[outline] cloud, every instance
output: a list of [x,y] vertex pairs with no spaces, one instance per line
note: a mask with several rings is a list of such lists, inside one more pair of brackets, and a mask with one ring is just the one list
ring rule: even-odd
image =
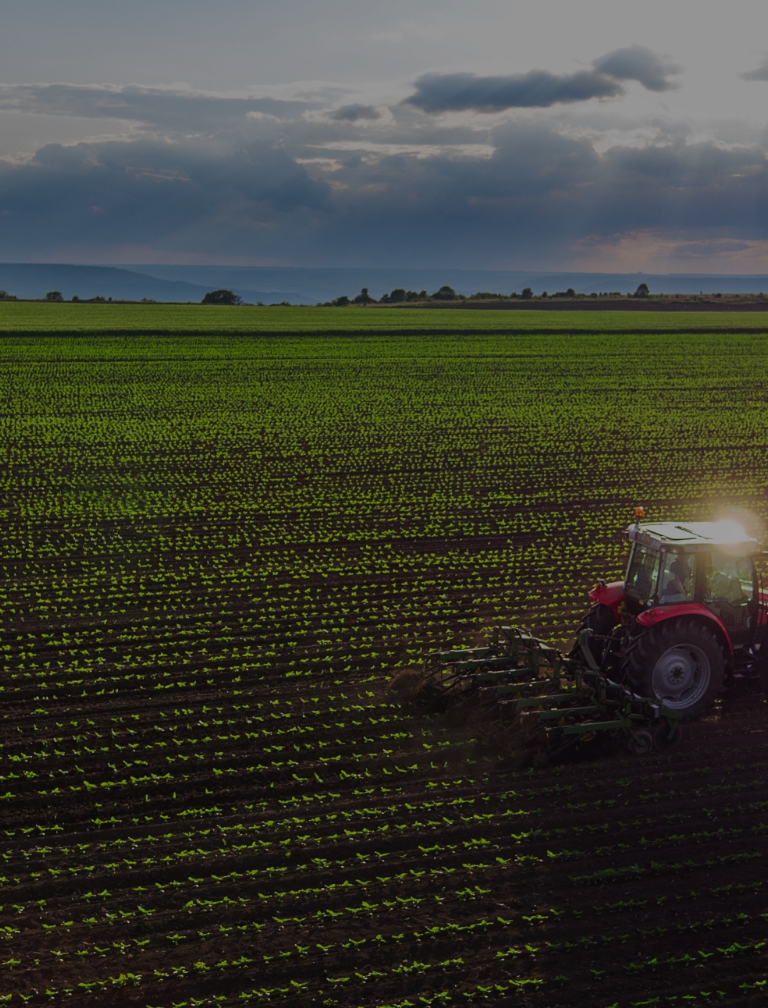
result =
[[[768,247],[768,133],[728,134],[733,143],[723,144],[714,127],[711,139],[701,139],[693,126],[656,116],[652,120],[622,118],[619,139],[615,112],[605,117],[601,134],[598,110],[589,113],[588,130],[572,110],[506,122],[481,130],[423,116],[402,105],[378,120],[328,119],[326,100],[317,115],[250,118],[241,105],[225,107],[220,120],[210,111],[217,99],[202,95],[198,115],[174,93],[153,90],[142,121],[156,123],[117,141],[92,141],[66,146],[48,144],[23,163],[0,162],[0,260],[55,259],[76,248],[79,261],[114,261],[123,249],[165,250],[158,257],[239,256],[305,265],[350,264],[422,266],[589,268],[619,255],[628,268],[650,269],[651,259],[672,271],[677,263],[758,261]],[[64,106],[85,90],[100,109],[105,88],[60,90]],[[131,116],[139,111],[132,92],[112,88]]]
[[365,138],[357,140],[339,140],[310,145],[328,150],[361,152],[364,158],[370,162],[378,160],[382,157],[397,155],[408,155],[422,159],[438,156],[488,158],[493,156],[495,148],[491,145],[475,142],[467,144],[455,143],[450,144],[404,143],[391,142],[385,143],[378,143]]
[[748,81],[768,81],[768,58],[766,58],[757,68],[739,75],[741,79]]
[[329,118],[342,122],[355,122],[361,120],[376,120],[382,118],[382,112],[372,105],[350,104],[338,108],[330,114]]
[[596,71],[606,74],[618,80],[636,80],[649,91],[662,92],[677,88],[677,84],[668,80],[668,75],[677,75],[683,72],[682,67],[658,55],[649,48],[635,44],[629,47],[617,49],[595,60],[592,64]]
[[748,273],[764,272],[768,261],[768,239],[690,238],[684,229],[671,235],[658,230],[642,229],[637,231],[608,235],[592,235],[573,243],[571,261],[576,269],[603,270],[617,272],[667,272],[673,269],[698,273]]
[[83,86],[64,84],[44,84],[40,85],[0,85],[0,110],[53,115],[129,120],[153,128],[176,130],[197,130],[206,126],[222,127],[245,119],[250,114],[257,113],[281,119],[294,119],[317,103],[276,99],[271,97],[240,98],[212,95],[199,92],[132,86],[119,87],[107,85]]
[[416,92],[405,101],[429,113],[468,110],[483,112],[497,112],[510,108],[549,107],[555,104],[579,102],[598,97],[614,97],[624,92],[618,81],[606,75],[592,71],[582,71],[566,75],[556,75],[546,71],[534,70],[525,74],[481,77],[470,73],[456,73],[450,74],[432,73],[423,75],[415,81]]
[[247,234],[272,233],[288,226],[291,219],[305,218],[304,227],[329,207],[329,189],[317,182],[278,145],[254,139],[247,142],[193,140],[178,142],[144,138],[132,141],[80,144],[69,147],[48,144],[27,165],[0,164],[0,212],[3,254],[18,258],[22,247],[28,253],[33,246],[153,244],[192,251],[215,244],[221,252],[229,252],[226,244],[248,243]]
[[549,123],[512,122],[492,129],[489,139],[495,149],[491,157],[479,158],[460,157],[436,150],[433,157],[417,157],[403,151],[368,159],[340,151],[334,180],[345,187],[333,193],[333,212],[308,240],[305,251],[322,247],[324,256],[338,262],[381,264],[522,267],[543,263],[589,269],[597,258],[609,259],[610,252],[593,244],[577,246],[585,237],[647,232],[664,238],[665,244],[628,246],[624,258],[629,269],[633,254],[647,261],[664,253],[664,272],[674,269],[675,257],[691,263],[700,242],[710,266],[717,260],[727,266],[747,254],[746,242],[756,258],[768,245],[768,216],[760,210],[768,205],[768,167],[763,146],[723,149],[715,141],[693,142],[690,133],[673,127],[659,131],[658,141],[642,147],[615,147],[598,154],[590,138],[565,135]]
[[556,104],[568,104],[598,98],[616,97],[625,93],[620,81],[637,80],[648,90],[665,91],[677,86],[667,79],[667,75],[680,73],[682,68],[663,59],[649,49],[637,45],[607,53],[593,62],[593,69],[558,75],[542,70],[534,70],[524,74],[482,77],[469,73],[431,73],[423,75],[415,82],[416,92],[404,101],[430,113],[467,110],[483,112],[496,112],[511,108],[551,107]]

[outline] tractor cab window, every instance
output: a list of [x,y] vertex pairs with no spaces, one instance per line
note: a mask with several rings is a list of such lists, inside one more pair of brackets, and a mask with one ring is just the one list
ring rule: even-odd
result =
[[658,591],[659,603],[663,605],[690,602],[694,600],[695,585],[694,568],[695,556],[691,554],[665,552],[662,557]]
[[651,599],[655,593],[659,568],[660,553],[647,547],[635,544],[630,560],[625,581],[625,591],[643,601]]
[[707,573],[704,603],[707,607],[722,619],[727,627],[749,626],[749,619],[754,592],[753,571],[751,562],[748,558],[735,556],[722,552],[715,551],[710,555]]

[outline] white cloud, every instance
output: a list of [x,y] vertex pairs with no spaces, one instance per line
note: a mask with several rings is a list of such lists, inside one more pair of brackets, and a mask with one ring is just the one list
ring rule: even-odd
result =
[[565,256],[562,268],[596,271],[661,273],[676,272],[735,274],[768,273],[768,239],[736,239],[725,237],[696,237],[684,231],[672,235],[652,230],[640,230],[609,235],[591,235],[577,241],[571,246],[571,257]]
[[446,158],[462,157],[487,159],[493,156],[495,148],[489,144],[474,143],[454,144],[404,143],[388,142],[380,143],[362,139],[359,140],[340,140],[308,145],[322,149],[353,152],[359,151],[367,155],[369,164],[382,157],[403,156],[411,156],[420,159],[441,157]]

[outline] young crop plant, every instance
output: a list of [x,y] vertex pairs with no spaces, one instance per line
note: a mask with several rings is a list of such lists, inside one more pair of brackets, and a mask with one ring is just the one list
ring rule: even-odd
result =
[[[471,332],[462,311],[441,312],[451,333],[426,333],[438,313],[413,309],[211,309],[227,334],[184,335],[202,307],[42,305],[41,309],[80,311],[81,335],[17,335],[3,338],[3,432],[7,455],[0,605],[2,624],[0,791],[0,972],[4,1003],[260,1004],[334,1008],[512,1003],[534,1008],[734,1003],[764,994],[765,711],[763,693],[730,693],[679,749],[640,760],[602,754],[543,770],[519,766],[471,724],[405,704],[387,689],[389,676],[444,645],[479,644],[488,625],[511,620],[565,648],[595,580],[621,578],[626,550],[620,534],[640,499],[657,520],[708,517],[714,499],[767,518],[761,460],[768,438],[764,401],[768,338],[760,332],[695,331],[681,312],[677,334],[628,331],[627,313],[601,313],[581,335],[563,312],[547,335],[542,312],[512,333],[509,312],[466,312],[484,332]],[[141,328],[151,324],[179,335],[109,334],[104,309]],[[20,302],[6,305],[18,328],[55,324]],[[316,334],[350,325],[350,336]]]

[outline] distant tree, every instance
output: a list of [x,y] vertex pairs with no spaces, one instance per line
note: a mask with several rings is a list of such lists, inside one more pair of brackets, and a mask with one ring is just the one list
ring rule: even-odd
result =
[[645,298],[649,296],[650,292],[647,283],[644,282],[639,284],[634,294],[634,297],[639,298]]
[[353,303],[358,304],[366,305],[374,302],[374,300],[369,294],[367,287],[363,287],[360,294],[353,299]]
[[332,301],[330,305],[337,307],[344,307],[350,304],[350,299],[346,296],[340,296]]
[[231,290],[223,289],[219,289],[207,293],[203,298],[201,303],[211,305],[237,305],[241,304],[241,298],[235,294]]
[[17,300],[17,296],[10,294],[4,290],[0,290],[0,300],[10,301]]
[[432,298],[438,300],[457,300],[457,293],[450,286],[444,285],[437,291],[432,294]]
[[531,299],[533,296],[533,290],[529,287],[525,287],[521,294],[521,299]]
[[407,291],[403,288],[397,288],[388,294],[384,294],[380,300],[380,303],[387,304],[392,303],[421,301],[428,300],[426,289],[419,292],[409,290]]
[[79,296],[75,295],[73,295],[73,296],[71,299],[72,302],[79,302],[80,300]]
[[46,293],[45,298],[46,301],[55,302],[63,302],[64,300],[62,293],[59,291],[54,290]]

